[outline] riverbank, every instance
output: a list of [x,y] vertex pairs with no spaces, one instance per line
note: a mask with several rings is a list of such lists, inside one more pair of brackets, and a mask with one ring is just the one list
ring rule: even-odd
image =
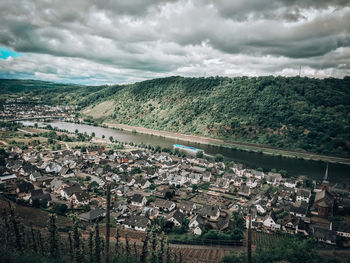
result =
[[107,122],[102,123],[109,128],[119,129],[131,132],[134,132],[167,138],[172,139],[207,145],[219,146],[220,147],[233,148],[239,150],[254,152],[271,155],[308,160],[321,161],[333,163],[337,163],[350,165],[350,158],[346,158],[330,156],[322,155],[313,153],[294,150],[287,150],[265,145],[261,145],[249,143],[235,142],[226,142],[223,140],[219,139],[193,135],[188,135],[174,132],[164,131],[157,130],[123,124],[118,124]]

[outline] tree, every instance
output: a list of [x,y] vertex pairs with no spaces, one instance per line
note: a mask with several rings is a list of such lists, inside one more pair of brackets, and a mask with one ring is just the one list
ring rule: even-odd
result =
[[99,225],[100,224],[96,223],[95,228],[95,259],[97,263],[99,263],[101,260],[101,239],[99,233]]
[[110,136],[109,139],[112,144],[114,141],[113,136]]
[[89,235],[89,261],[92,262],[94,261],[93,244],[93,233],[90,228]]
[[145,239],[143,242],[143,245],[140,259],[141,261],[141,263],[145,263],[147,258],[148,251],[147,247],[148,248],[149,232],[150,231],[147,231]]
[[102,135],[102,139],[106,138],[105,137],[105,135]]
[[17,250],[21,251],[23,247],[22,244],[22,238],[19,231],[18,224],[17,220],[16,220],[14,211],[9,202],[10,210],[10,219],[12,223],[13,228],[15,236],[15,241]]
[[80,234],[79,231],[78,226],[78,222],[75,222],[73,226],[73,236],[74,244],[73,242],[74,252],[74,262],[81,262],[83,258],[83,254],[81,248]]
[[89,191],[93,190],[99,187],[99,185],[96,181],[92,181],[88,186]]
[[50,250],[49,248],[50,256],[51,258],[55,258],[58,257],[59,251],[59,239],[57,227],[55,223],[56,217],[55,215],[51,214],[49,218],[49,225],[48,229],[49,233],[49,244]]
[[126,252],[125,250],[126,254],[126,262],[128,262],[130,258],[130,249],[128,235],[125,235],[125,244]]
[[[31,237],[32,241],[31,239],[32,243],[32,249],[35,253],[39,252],[37,250],[37,246],[36,242],[35,235],[33,228],[33,224],[31,222],[30,225]],[[6,221],[5,224],[6,226]]]
[[115,251],[116,256],[118,259],[119,253],[119,237],[120,239],[119,231],[119,227],[116,228],[116,233],[115,240],[116,238]]
[[217,162],[221,162],[225,159],[224,158],[222,154],[216,154],[214,159],[216,163]]
[[95,137],[95,132],[92,132],[91,135],[93,137]]
[[199,158],[203,158],[204,154],[203,155],[203,151],[197,151],[196,153],[196,157]]
[[68,208],[66,204],[60,204],[56,206],[55,205],[55,209],[54,207],[56,213],[63,215],[65,214]]
[[72,233],[68,232],[68,236],[69,250],[70,259],[72,262],[74,257],[73,252],[73,244],[71,236],[71,234]]
[[198,189],[199,188],[197,184],[192,184],[191,188],[192,186],[192,192],[196,192]]

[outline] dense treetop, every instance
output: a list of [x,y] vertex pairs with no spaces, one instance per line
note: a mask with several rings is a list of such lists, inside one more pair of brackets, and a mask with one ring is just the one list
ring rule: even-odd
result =
[[[143,127],[223,138],[228,141],[238,141],[258,143],[290,149],[301,149],[313,152],[350,157],[350,76],[343,79],[315,79],[296,77],[239,77],[231,78],[221,77],[199,78],[176,77],[172,77],[150,80],[128,85],[103,86],[93,87],[73,85],[65,85],[39,82],[41,88],[29,89],[27,84],[22,93],[34,97],[44,96],[49,103],[76,104],[82,109],[89,107],[87,115],[94,116],[94,111],[102,110],[97,106],[105,101],[112,101],[115,106],[113,113],[96,120],[102,122],[106,120]],[[0,89],[9,92],[9,80],[1,80]],[[19,87],[21,81],[15,81],[17,86],[16,91],[21,91]]]

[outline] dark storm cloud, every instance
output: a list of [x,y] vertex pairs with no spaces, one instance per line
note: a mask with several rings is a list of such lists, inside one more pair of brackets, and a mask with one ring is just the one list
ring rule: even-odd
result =
[[[262,0],[240,0],[236,1],[218,0],[210,0],[210,3],[215,6],[220,13],[224,16],[239,20],[246,20],[249,16],[253,16],[255,18],[271,18],[284,19],[290,21],[296,21],[300,19],[305,19],[305,16],[300,13],[300,10],[313,8],[314,9],[326,9],[330,7],[341,8],[348,6],[350,4],[348,0]],[[209,1],[203,0],[204,4]]]
[[13,1],[0,1],[0,46],[24,53],[21,58],[0,61],[0,76],[17,75],[32,75],[38,78],[86,80],[90,77],[96,83],[115,81],[130,82],[142,79],[177,74],[192,76],[209,75],[253,75],[276,74],[294,75],[301,64],[312,76],[324,77],[329,75],[339,77],[349,74],[349,62],[344,57],[348,58],[350,46],[350,2],[346,0],[264,0],[171,0],[165,1],[147,0],[125,1],[99,0],[42,1],[15,0]]

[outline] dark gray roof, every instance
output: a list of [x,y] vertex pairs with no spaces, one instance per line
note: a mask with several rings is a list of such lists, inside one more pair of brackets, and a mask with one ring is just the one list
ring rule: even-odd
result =
[[348,222],[341,222],[335,221],[337,222],[332,222],[332,230],[339,232],[350,233],[350,223]]
[[34,190],[30,190],[31,197],[33,200],[33,197],[43,195],[43,190],[41,189],[32,189]]
[[143,216],[135,215],[133,215],[128,218],[126,218],[123,224],[126,225],[128,225],[134,227],[146,228],[149,222],[149,219]]
[[176,210],[172,217],[178,222],[182,225],[182,224],[184,220],[185,216],[181,211],[177,210]]
[[310,197],[311,193],[312,192],[308,189],[306,189],[300,188],[302,189],[298,189],[297,192],[297,196],[301,196],[306,198]]
[[23,182],[18,183],[17,186],[20,194],[21,193],[27,193],[31,190],[34,190],[34,187],[32,183],[26,182],[23,181]]
[[315,238],[324,240],[334,242],[336,241],[336,232],[331,230],[321,228],[317,227],[314,227],[313,230],[313,235]]
[[96,209],[91,210],[85,213],[80,214],[79,217],[81,220],[88,221],[93,221],[99,218],[104,216],[105,212],[105,210],[100,208],[96,208]]
[[220,206],[214,206],[204,205],[199,212],[201,215],[206,216],[216,216],[220,208],[218,207]]
[[52,196],[48,193],[44,194],[43,194],[32,196],[31,198],[32,200],[36,200],[36,199],[40,201],[41,202],[48,202],[52,200],[51,197]]
[[143,197],[141,194],[134,194],[131,200],[132,202],[141,203],[142,203]]
[[154,206],[164,209],[170,209],[170,207],[175,203],[173,202],[168,200],[158,199],[154,202]]
[[67,194],[69,196],[73,195],[75,193],[81,192],[82,190],[80,186],[81,185],[76,184],[75,185],[68,187],[67,187],[63,189]]
[[80,192],[76,192],[75,195],[77,199],[79,202],[83,202],[89,200],[90,200],[90,196],[88,192],[86,191],[82,191]]

